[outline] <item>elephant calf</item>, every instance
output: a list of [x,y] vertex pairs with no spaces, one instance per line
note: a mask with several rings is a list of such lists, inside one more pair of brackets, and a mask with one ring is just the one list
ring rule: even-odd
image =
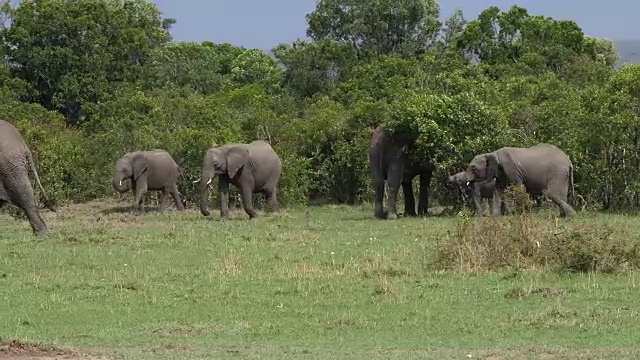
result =
[[[476,216],[481,216],[484,210],[483,200],[487,200],[492,201],[495,189],[495,180],[475,182],[463,181],[464,172],[460,172],[450,176],[449,175],[448,182],[456,186],[463,197],[465,202],[467,198],[471,198],[475,206],[475,210]],[[503,202],[501,205],[501,213],[506,215],[506,207]]]
[[223,146],[210,148],[204,156],[202,176],[200,181],[201,203],[201,213],[205,216],[209,216],[207,193],[208,186],[215,176],[219,175],[218,191],[220,196],[221,208],[220,218],[224,220],[228,219],[229,187],[230,182],[240,190],[245,212],[252,218],[258,216],[253,208],[252,193],[262,192],[265,196],[269,206],[275,212],[279,211],[276,193],[276,188],[282,172],[282,166],[281,159],[269,144],[263,141],[255,141],[248,144],[240,143],[228,144]]
[[134,208],[140,211],[144,210],[143,200],[144,196],[148,190],[161,191],[160,210],[165,210],[168,196],[171,194],[174,200],[176,207],[179,211],[184,210],[184,204],[178,191],[177,184],[179,169],[177,164],[167,151],[160,149],[156,149],[148,151],[136,151],[127,153],[116,161],[115,172],[112,184],[115,190],[121,193],[128,191],[121,183],[128,178],[131,182],[131,188],[135,196]]
[[57,211],[55,204],[48,198],[41,184],[33,159],[32,154],[18,130],[10,123],[6,121],[0,120],[0,205],[7,203],[14,205],[22,209],[26,215],[33,231],[36,236],[40,236],[45,235],[48,231],[46,224],[39,213],[36,205],[34,192],[28,176],[29,167],[33,173],[37,184],[42,192],[45,206],[52,211]]

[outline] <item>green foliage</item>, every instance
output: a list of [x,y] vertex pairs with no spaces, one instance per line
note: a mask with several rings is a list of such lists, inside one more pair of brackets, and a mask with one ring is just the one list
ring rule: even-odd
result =
[[11,26],[3,31],[4,51],[13,65],[15,76],[30,84],[37,94],[33,99],[51,110],[59,110],[74,123],[80,121],[79,113],[83,104],[98,101],[108,92],[110,83],[136,80],[140,71],[140,66],[146,62],[154,48],[168,41],[168,34],[162,26],[161,14],[155,6],[146,0],[98,0],[76,1],[52,0],[35,0],[23,2],[11,11]]
[[420,93],[412,93],[393,103],[390,117],[384,126],[391,132],[406,138],[409,143],[415,143],[415,152],[421,159],[430,159],[447,169],[476,154],[488,151],[501,142],[498,134],[507,132],[507,124],[499,114],[493,111],[473,94],[463,93],[455,95],[436,95]]
[[316,41],[325,40],[340,41],[354,46],[363,57],[374,57],[378,55],[395,53],[412,56],[421,52],[434,40],[440,29],[440,23],[438,19],[440,12],[439,4],[433,0],[408,0],[400,3],[390,0],[366,0],[362,1],[344,0],[322,0],[317,3],[316,8],[313,12],[307,15],[308,26],[307,35]]

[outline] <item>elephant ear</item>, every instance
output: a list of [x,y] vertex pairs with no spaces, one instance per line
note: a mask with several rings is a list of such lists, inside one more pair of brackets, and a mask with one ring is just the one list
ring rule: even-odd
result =
[[226,160],[226,168],[229,178],[234,178],[237,173],[244,164],[248,161],[249,157],[249,151],[245,149],[237,147],[233,147],[227,151]]
[[134,156],[132,160],[133,172],[133,176],[136,181],[148,168],[148,160],[143,154],[139,154]]
[[499,161],[498,157],[496,153],[488,153],[486,156],[487,181],[490,181],[494,179],[498,176],[499,165]]

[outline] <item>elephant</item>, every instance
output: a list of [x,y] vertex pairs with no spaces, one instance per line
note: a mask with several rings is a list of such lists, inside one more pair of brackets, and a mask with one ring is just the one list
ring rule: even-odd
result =
[[[571,217],[577,214],[567,201],[569,186],[574,195],[573,171],[573,165],[568,155],[556,146],[546,143],[540,143],[527,148],[519,147],[504,147],[489,153],[480,154],[474,157],[463,174],[459,177],[461,181],[472,182],[490,181],[495,179],[495,190],[493,196],[492,215],[499,215],[501,211],[503,193],[507,186],[512,185],[524,186],[525,190],[532,196],[544,196],[553,202],[559,207],[562,217]],[[508,207],[504,204],[507,211]]]
[[231,183],[239,189],[245,212],[249,215],[250,220],[258,216],[253,207],[252,193],[263,193],[270,208],[275,212],[279,212],[276,190],[282,171],[282,163],[280,158],[268,142],[258,140],[250,143],[232,143],[208,149],[204,157],[202,175],[201,179],[194,182],[200,182],[201,202],[201,213],[205,216],[209,216],[207,188],[215,176],[219,175],[218,188],[221,203],[220,220],[227,220],[229,215],[229,184]]
[[[414,159],[411,153],[411,142],[399,135],[391,134],[381,125],[374,130],[370,143],[368,155],[374,190],[374,216],[378,218],[397,219],[396,205],[398,191],[401,184],[404,194],[405,216],[423,216],[428,214],[428,206],[429,188],[435,166],[429,161],[421,161]],[[416,212],[412,181],[416,176],[420,176],[418,211]],[[385,215],[383,204],[386,180],[388,185],[388,211]]]
[[35,179],[44,199],[44,205],[53,212],[57,212],[57,206],[46,194],[42,185],[34,163],[32,153],[19,132],[10,122],[0,120],[0,206],[8,203],[21,208],[27,217],[33,232],[37,236],[44,236],[48,231],[47,226],[40,214],[36,205],[34,191],[28,175],[29,167],[33,173]]
[[178,165],[167,151],[160,149],[152,149],[154,150],[128,152],[116,161],[114,175],[112,183],[113,188],[121,194],[129,190],[121,184],[124,180],[129,179],[134,196],[134,209],[140,211],[144,211],[144,196],[148,190],[157,191],[161,191],[162,195],[160,201],[160,210],[165,211],[168,195],[172,196],[178,211],[184,210],[185,205],[182,197],[177,188],[178,177],[180,172]]
[[[475,206],[475,212],[476,216],[480,216],[483,214],[484,210],[483,200],[487,200],[492,201],[495,189],[495,180],[487,181],[480,181],[476,182],[462,181],[462,178],[465,172],[460,172],[448,177],[448,182],[456,186],[463,197],[463,199],[466,203],[466,199],[471,198]],[[504,202],[501,203],[501,214],[506,214],[507,210]]]

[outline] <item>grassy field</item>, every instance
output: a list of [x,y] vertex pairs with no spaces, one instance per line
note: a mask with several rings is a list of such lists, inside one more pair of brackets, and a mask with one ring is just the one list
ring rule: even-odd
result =
[[[58,215],[44,212],[52,233],[41,241],[32,237],[26,221],[0,216],[0,339],[120,358],[143,359],[266,358],[334,359],[414,359],[516,359],[637,358],[640,347],[636,341],[640,330],[640,300],[637,273],[601,274],[563,274],[551,271],[465,273],[440,271],[432,267],[436,243],[454,235],[459,218],[451,216],[391,221],[372,220],[371,207],[328,206],[294,209],[248,221],[243,211],[235,211],[232,221],[217,222],[217,214],[207,219],[194,210],[136,215],[124,212],[114,203],[91,203],[61,209]],[[640,235],[638,217],[617,215],[581,214],[576,219],[564,220],[574,225],[607,223],[634,236]],[[7,352],[0,352],[0,358],[10,358]]]

